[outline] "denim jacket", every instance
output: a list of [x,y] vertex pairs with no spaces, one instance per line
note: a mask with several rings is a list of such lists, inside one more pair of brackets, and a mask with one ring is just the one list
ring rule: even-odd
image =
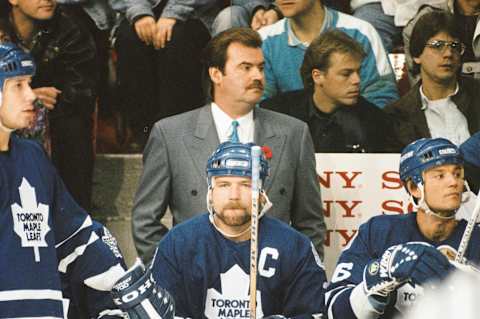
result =
[[[165,17],[174,18],[178,20],[184,21],[192,18],[196,18],[202,21],[209,30],[216,16],[222,8],[223,1],[217,0],[169,0],[160,16]],[[139,17],[149,15],[154,16],[152,9],[158,5],[163,0],[117,0],[117,7],[126,8],[125,12],[126,16],[130,23],[134,23]],[[244,7],[252,14],[255,9],[260,6],[267,8],[273,2],[269,0],[233,0],[231,5],[239,5]]]

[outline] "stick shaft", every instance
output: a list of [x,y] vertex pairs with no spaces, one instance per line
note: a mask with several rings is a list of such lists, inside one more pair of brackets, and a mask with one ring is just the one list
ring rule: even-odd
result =
[[256,295],[257,265],[258,234],[259,196],[260,172],[260,166],[261,148],[257,146],[253,146],[251,151],[252,159],[252,187],[251,220],[250,252],[250,301],[249,305],[250,311],[250,319],[256,319]]
[[455,259],[456,262],[461,263],[463,262],[463,258],[465,254],[468,247],[469,242],[478,217],[480,213],[480,191],[477,195],[477,197],[475,207],[473,212],[464,231]]

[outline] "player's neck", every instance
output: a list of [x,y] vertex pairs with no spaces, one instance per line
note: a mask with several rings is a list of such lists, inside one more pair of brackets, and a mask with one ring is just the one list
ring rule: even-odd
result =
[[3,130],[3,126],[0,122],[0,151],[5,152],[3,151],[8,151],[9,148],[10,132],[5,132],[7,131]]
[[250,223],[239,226],[231,226],[224,223],[221,219],[214,215],[214,221],[216,229],[227,239],[236,242],[240,242],[245,241],[250,239]]
[[325,10],[322,4],[317,1],[312,8],[303,14],[293,17],[289,18],[290,25],[294,34],[301,42],[310,44],[320,33],[322,27],[324,22],[325,14]]
[[442,219],[432,214],[428,214],[421,209],[417,213],[417,224],[421,233],[428,239],[435,242],[439,242],[448,239],[453,232],[458,223],[457,219]]

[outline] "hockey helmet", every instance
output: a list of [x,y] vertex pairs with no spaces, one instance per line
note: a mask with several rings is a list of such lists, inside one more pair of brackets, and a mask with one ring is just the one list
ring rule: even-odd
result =
[[35,64],[30,54],[24,51],[20,48],[14,44],[9,42],[0,43],[0,92],[3,91],[4,84],[6,80],[13,77],[29,75],[33,76],[35,73]]
[[[252,143],[245,144],[241,143],[225,142],[218,146],[217,150],[212,154],[207,163],[207,178],[208,186],[212,188],[212,177],[219,176],[231,176],[252,177],[252,163],[251,148],[256,145]],[[260,160],[260,178],[263,184],[264,180],[269,174],[269,165],[263,153]]]
[[422,138],[411,143],[404,148],[401,154],[399,167],[400,179],[405,183],[410,179],[416,184],[423,184],[423,179],[422,174],[424,171],[437,166],[448,164],[452,164],[463,165],[463,158],[458,147],[448,140],[444,138]]

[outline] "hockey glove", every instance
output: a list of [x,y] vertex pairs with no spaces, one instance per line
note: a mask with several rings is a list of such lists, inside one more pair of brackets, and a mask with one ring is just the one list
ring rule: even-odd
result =
[[445,278],[454,267],[449,262],[446,257],[439,252],[436,248],[429,244],[421,242],[411,242],[403,244],[396,245],[389,248],[384,252],[380,259],[373,261],[366,265],[364,272],[364,290],[368,296],[382,297],[386,298],[401,285],[407,282],[420,285],[428,281],[435,280],[439,280]]
[[112,294],[114,302],[118,308],[128,314],[130,319],[147,319],[151,318],[170,319],[174,319],[174,303],[173,299],[168,292],[161,287],[157,286],[151,273],[150,269],[145,269],[142,263],[137,261],[127,272],[123,277],[119,279],[112,289]]

